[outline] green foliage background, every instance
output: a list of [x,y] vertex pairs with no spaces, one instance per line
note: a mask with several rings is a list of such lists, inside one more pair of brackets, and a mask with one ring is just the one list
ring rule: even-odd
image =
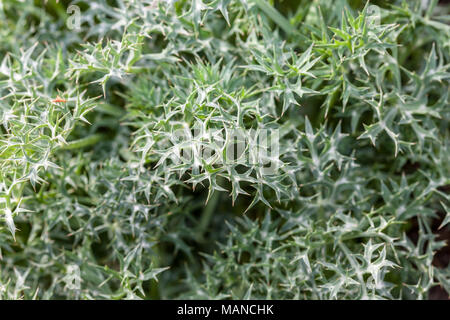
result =
[[[449,6],[437,1],[337,1],[193,0],[163,1],[154,0],[40,1],[2,0],[0,8],[0,299],[172,299],[176,298],[229,299],[427,299],[435,285],[450,293],[450,272],[448,260],[435,260],[447,245],[450,200],[449,87],[450,39]],[[261,165],[224,160],[231,142],[216,147],[210,159],[194,154],[190,163],[176,164],[169,157],[186,146],[171,138],[174,131],[184,128],[189,131],[199,128],[227,131],[237,128],[280,129],[280,169],[277,175],[266,175]],[[71,3],[81,8],[81,28],[69,29],[66,22],[73,17],[66,10]],[[208,136],[194,142],[199,150],[212,141]],[[52,102],[58,95],[68,102]],[[250,144],[244,153],[251,154],[254,147]]]

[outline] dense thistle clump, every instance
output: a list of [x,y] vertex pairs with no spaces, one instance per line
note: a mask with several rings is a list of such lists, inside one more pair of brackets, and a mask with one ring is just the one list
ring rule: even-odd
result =
[[[426,299],[435,285],[450,293],[450,265],[435,258],[447,244],[442,236],[449,227],[450,144],[449,117],[450,42],[449,7],[434,1],[311,1],[219,0],[159,0],[73,1],[81,10],[79,29],[68,28],[67,2],[42,2],[0,1],[0,220],[0,298],[83,299],[193,298],[218,299]],[[261,159],[260,147],[251,132],[277,132],[278,156]],[[245,144],[239,157],[229,157],[229,150],[235,149],[234,131],[240,131]],[[276,163],[275,171],[267,172],[267,161]],[[179,162],[182,154],[190,156]]]

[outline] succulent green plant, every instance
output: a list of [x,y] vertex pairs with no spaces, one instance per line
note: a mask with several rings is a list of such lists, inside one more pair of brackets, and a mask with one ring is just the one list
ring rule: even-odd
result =
[[[449,226],[450,145],[449,116],[450,42],[449,7],[437,1],[351,1],[183,0],[49,1],[41,3],[6,0],[0,2],[0,272],[0,299],[428,299],[434,286],[450,293],[450,271],[448,261],[438,261],[440,252],[448,245],[442,235]],[[66,22],[79,12],[79,25],[74,28]],[[77,6],[79,11],[67,11],[69,5]]]

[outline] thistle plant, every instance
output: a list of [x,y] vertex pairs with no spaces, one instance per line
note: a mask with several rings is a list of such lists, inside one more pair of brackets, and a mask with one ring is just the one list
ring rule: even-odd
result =
[[[20,2],[0,1],[0,133],[0,298],[9,299],[428,299],[437,286],[444,296],[450,292],[450,264],[440,253],[448,249],[450,164],[449,125],[450,34],[448,6],[437,1],[345,1],[189,0],[167,1],[149,0]],[[68,5],[79,7],[79,25],[70,29]]]

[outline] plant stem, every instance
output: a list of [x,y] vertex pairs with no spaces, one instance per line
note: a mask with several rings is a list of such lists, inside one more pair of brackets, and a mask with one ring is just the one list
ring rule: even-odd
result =
[[69,142],[68,143],[68,144],[62,147],[62,149],[67,150],[71,150],[78,149],[93,145],[106,138],[107,137],[103,134],[93,134],[93,135],[80,139]]

